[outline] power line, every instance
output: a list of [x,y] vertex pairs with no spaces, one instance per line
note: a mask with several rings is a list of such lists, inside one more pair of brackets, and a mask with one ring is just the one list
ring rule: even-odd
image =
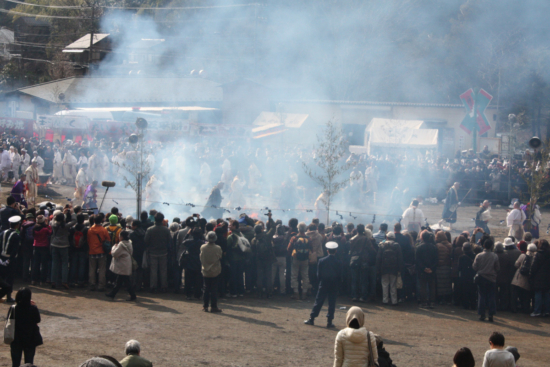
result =
[[66,19],[88,20],[92,18],[86,17],[67,16],[49,15],[41,15],[14,11],[12,10],[0,9],[0,12],[4,13],[13,14],[19,15],[27,17],[31,17],[38,18],[38,17],[43,18]]
[[[247,4],[220,5],[206,6],[182,7],[132,7],[110,6],[98,6],[97,8],[109,9],[128,10],[194,10],[207,9],[230,8],[258,6],[259,4],[257,3],[251,3]],[[39,7],[45,8],[62,9],[90,9],[90,6],[72,6],[50,5],[44,5],[40,4],[28,3],[16,0],[5,0],[5,1],[21,5]]]

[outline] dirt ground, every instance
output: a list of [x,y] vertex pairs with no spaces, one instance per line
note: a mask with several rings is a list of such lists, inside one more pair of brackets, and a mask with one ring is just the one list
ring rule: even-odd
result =
[[[338,330],[345,326],[345,311],[339,308],[353,306],[348,299],[338,299],[335,323],[337,330],[326,330],[325,325],[326,304],[314,327],[303,325],[303,320],[307,319],[314,300],[296,301],[280,296],[270,300],[260,300],[251,295],[236,299],[222,300],[219,306],[225,311],[221,314],[202,313],[199,301],[186,301],[183,295],[138,293],[138,303],[125,303],[126,291],[121,291],[114,302],[107,299],[102,293],[83,290],[61,290],[42,287],[31,287],[42,316],[41,329],[45,344],[37,349],[35,364],[40,367],[76,366],[94,355],[110,355],[120,360],[124,357],[124,343],[130,339],[138,339],[142,345],[142,356],[152,360],[155,366],[330,366],[333,362],[334,339]],[[488,338],[492,331],[503,331],[507,345],[518,347],[521,356],[519,365],[526,367],[546,366],[550,355],[547,346],[550,336],[550,320],[508,313],[498,313],[493,324],[478,321],[475,312],[449,306],[440,306],[433,310],[422,310],[413,304],[402,304],[398,307],[385,307],[378,303],[361,305],[366,314],[366,328],[382,336],[387,350],[397,367],[451,366],[454,353],[464,345],[473,350],[477,365],[481,366],[483,355],[488,348]],[[460,208],[457,229],[472,229],[476,207]],[[497,223],[505,217],[505,209],[494,208],[492,230],[498,240],[503,237],[506,229]],[[0,348],[0,366],[11,366],[9,346],[3,344]],[[427,216],[437,218],[442,210],[439,205],[423,207]],[[546,228],[550,215],[543,213],[544,220],[541,233],[546,237]],[[0,321],[7,314],[8,306],[0,303]],[[7,187],[2,187],[2,202],[6,194]],[[14,288],[24,285],[19,282]]]

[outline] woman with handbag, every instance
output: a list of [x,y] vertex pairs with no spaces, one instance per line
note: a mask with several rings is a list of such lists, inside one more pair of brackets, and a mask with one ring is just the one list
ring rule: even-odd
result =
[[113,259],[109,269],[116,275],[115,286],[111,292],[106,294],[107,297],[114,299],[117,293],[123,285],[126,285],[130,296],[126,301],[135,301],[136,297],[130,277],[132,273],[139,266],[132,256],[133,250],[131,241],[129,239],[129,232],[125,230],[120,232],[120,242],[112,247],[111,252]]
[[43,342],[38,325],[41,320],[39,311],[35,303],[31,301],[32,293],[30,289],[26,288],[21,288],[17,293],[15,299],[16,305],[11,307],[6,318],[14,320],[14,327],[13,340],[10,345],[11,349],[12,367],[19,367],[21,364],[21,358],[24,353],[24,362],[33,364],[35,355],[36,347],[43,344]]
[[334,367],[373,367],[377,365],[378,355],[376,340],[375,335],[364,327],[364,314],[360,307],[351,307],[347,313],[346,318],[347,328],[341,330],[336,336],[334,354]]

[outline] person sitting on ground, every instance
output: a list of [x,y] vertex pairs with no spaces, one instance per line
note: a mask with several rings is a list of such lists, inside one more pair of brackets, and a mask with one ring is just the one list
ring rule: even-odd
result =
[[136,340],[131,340],[126,343],[125,350],[126,356],[120,363],[122,367],[151,367],[154,365],[150,361],[140,356],[141,347],[139,342]]
[[499,332],[493,332],[489,338],[490,350],[486,351],[483,362],[483,367],[515,367],[515,360],[513,354],[508,351],[504,349],[505,342],[505,338],[503,334]]
[[509,352],[514,356],[515,361],[516,365],[518,360],[519,360],[520,356],[519,352],[517,348],[512,346],[509,346],[504,349]]
[[336,336],[334,354],[334,367],[351,366],[361,366],[374,365],[374,361],[378,361],[378,355],[375,335],[364,327],[364,314],[361,308],[353,306],[348,310],[346,317],[347,328],[340,330]]
[[475,365],[475,360],[472,353],[470,349],[466,347],[463,347],[458,350],[455,354],[453,359],[453,363],[454,363],[453,367],[474,367]]
[[98,356],[89,359],[80,365],[79,367],[122,367],[122,366],[117,360],[112,357],[108,356]]

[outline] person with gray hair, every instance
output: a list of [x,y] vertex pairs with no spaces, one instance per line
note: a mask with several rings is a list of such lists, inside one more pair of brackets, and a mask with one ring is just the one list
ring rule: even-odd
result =
[[210,304],[212,313],[223,312],[217,306],[218,279],[222,270],[221,263],[221,259],[223,254],[220,246],[216,244],[217,236],[215,232],[209,231],[206,237],[208,242],[200,247],[201,272],[203,277],[204,287],[204,296],[203,311],[208,312],[209,303]]
[[306,300],[307,292],[309,288],[309,256],[312,249],[309,238],[306,234],[307,226],[303,221],[298,224],[298,234],[291,238],[287,250],[292,257],[291,280],[291,285],[293,290],[292,299],[299,299],[299,291],[298,274],[301,274],[302,284],[302,293],[301,298]]
[[140,343],[136,340],[131,339],[127,342],[125,346],[125,350],[126,356],[124,359],[119,362],[122,367],[151,367],[154,365],[150,361],[140,356],[141,348]]
[[86,361],[79,366],[80,367],[121,367],[121,364],[112,357],[108,356],[97,356],[92,358],[91,358]]

